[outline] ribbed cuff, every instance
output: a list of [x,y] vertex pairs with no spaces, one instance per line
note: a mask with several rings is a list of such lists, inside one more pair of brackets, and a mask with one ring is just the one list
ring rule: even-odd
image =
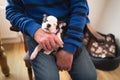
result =
[[75,53],[77,49],[77,47],[69,44],[64,44],[64,47],[62,49],[72,54],[76,54]]
[[27,34],[31,36],[32,37],[34,37],[34,34],[37,30],[38,29],[41,27],[40,24],[33,22],[29,22],[31,23],[27,24],[26,29]]

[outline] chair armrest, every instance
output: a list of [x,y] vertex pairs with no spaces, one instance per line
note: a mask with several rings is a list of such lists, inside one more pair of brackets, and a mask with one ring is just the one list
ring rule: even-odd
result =
[[19,32],[20,30],[16,27],[12,25],[10,28],[11,31]]

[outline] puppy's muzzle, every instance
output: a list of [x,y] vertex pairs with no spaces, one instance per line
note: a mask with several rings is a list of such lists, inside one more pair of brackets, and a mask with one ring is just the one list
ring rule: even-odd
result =
[[43,29],[45,30],[43,31],[50,32],[51,23],[50,25],[49,23],[45,26],[47,27]]

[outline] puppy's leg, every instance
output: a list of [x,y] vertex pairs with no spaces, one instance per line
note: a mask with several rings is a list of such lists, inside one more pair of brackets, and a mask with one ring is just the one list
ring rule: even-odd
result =
[[47,51],[49,52],[44,51],[45,54],[49,55],[53,50],[51,51]]
[[36,47],[32,53],[30,57],[30,61],[31,60],[35,59],[38,53],[41,49],[41,46],[40,45],[36,46]]
[[61,33],[58,33],[57,35],[61,42],[63,43],[61,36]]

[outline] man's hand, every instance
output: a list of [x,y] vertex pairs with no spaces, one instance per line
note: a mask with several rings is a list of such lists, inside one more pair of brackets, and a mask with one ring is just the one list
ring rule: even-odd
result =
[[61,50],[56,53],[55,54],[57,61],[57,63],[58,69],[62,71],[63,70],[65,70],[70,71],[71,69],[72,64],[73,60],[73,54],[70,53],[63,50]]
[[51,34],[44,32],[41,28],[37,30],[34,35],[34,38],[41,46],[46,52],[48,51],[55,50],[57,46],[57,45],[62,48],[63,46],[63,42],[60,41],[58,37],[54,34],[51,33]]

